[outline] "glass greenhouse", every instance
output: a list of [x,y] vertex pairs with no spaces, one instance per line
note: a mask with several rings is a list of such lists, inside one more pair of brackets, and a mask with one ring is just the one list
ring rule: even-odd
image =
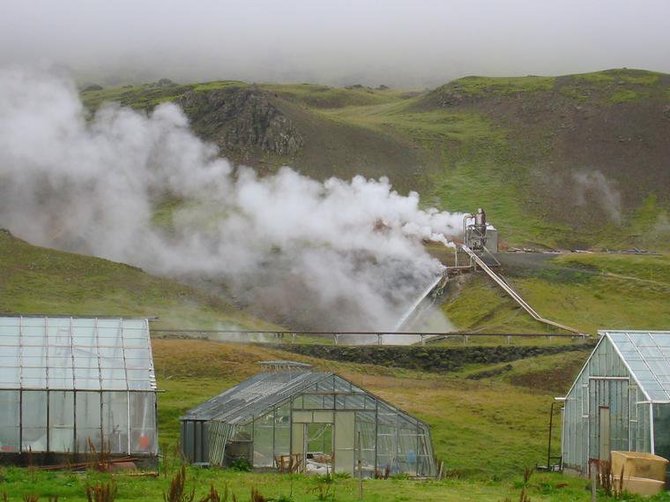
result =
[[340,472],[371,477],[378,473],[406,473],[412,476],[432,476],[436,475],[429,426],[334,373],[313,372],[307,364],[283,361],[263,362],[264,371],[191,410],[181,418],[182,452],[191,462],[216,465],[230,465],[236,462],[246,462],[256,468],[276,468],[282,470],[306,472]]
[[563,468],[586,475],[590,460],[608,460],[611,451],[632,451],[652,453],[670,459],[670,332],[630,331],[600,331],[600,340],[565,398],[563,414],[562,447]]
[[68,462],[68,457],[94,451],[119,456],[130,455],[152,461],[157,457],[156,422],[156,385],[151,350],[148,321],[143,319],[48,317],[0,317],[0,461],[21,463],[27,460],[42,462]]

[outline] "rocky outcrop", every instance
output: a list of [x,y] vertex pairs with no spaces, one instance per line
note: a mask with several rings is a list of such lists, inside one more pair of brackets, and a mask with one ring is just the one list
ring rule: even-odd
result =
[[185,111],[191,121],[193,129],[201,136],[216,143],[225,153],[240,156],[257,155],[266,153],[283,156],[293,156],[302,148],[304,141],[292,122],[272,103],[269,94],[255,87],[233,87],[211,90],[192,90],[179,97],[177,101]]
[[412,346],[344,346],[322,345],[290,344],[277,345],[278,349],[303,355],[343,362],[366,363],[384,366],[442,373],[458,371],[468,364],[497,364],[532,357],[575,351],[591,351],[593,343],[580,343],[572,345],[524,346],[468,347]]

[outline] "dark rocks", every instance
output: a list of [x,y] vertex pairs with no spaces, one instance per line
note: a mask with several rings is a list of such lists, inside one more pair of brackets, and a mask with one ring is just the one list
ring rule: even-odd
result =
[[543,355],[547,355],[584,349],[584,345],[564,345],[533,347],[529,346],[460,347],[400,346],[339,346],[317,345],[281,345],[280,349],[292,352],[319,358],[347,362],[351,362],[435,372],[448,372],[457,371],[469,364],[494,364]]
[[232,87],[207,91],[188,91],[176,101],[182,106],[192,123],[192,127],[205,138],[218,144],[224,152],[236,154],[259,154],[268,153],[283,156],[290,156],[295,154],[302,148],[304,141],[291,121],[271,102],[269,94],[254,87]]

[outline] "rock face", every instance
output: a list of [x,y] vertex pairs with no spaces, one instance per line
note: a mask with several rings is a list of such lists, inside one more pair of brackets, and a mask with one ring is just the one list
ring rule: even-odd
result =
[[271,102],[269,94],[253,87],[234,87],[205,91],[192,90],[179,97],[177,101],[185,111],[191,121],[193,129],[201,136],[216,143],[225,153],[244,158],[255,156],[261,156],[266,153],[282,156],[293,156],[302,148],[304,141],[292,122]]

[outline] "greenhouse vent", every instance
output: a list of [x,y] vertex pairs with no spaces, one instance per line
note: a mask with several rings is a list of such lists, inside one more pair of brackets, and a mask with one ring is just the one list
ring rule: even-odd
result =
[[156,384],[151,351],[148,320],[142,319],[49,317],[0,317],[0,463],[60,464],[83,461],[91,458],[91,454],[106,455],[111,458],[130,457],[140,466],[155,466],[157,459],[156,401]]
[[256,468],[274,468],[286,472],[338,472],[367,477],[383,474],[405,473],[410,476],[427,477],[436,475],[429,426],[334,373],[312,371],[309,365],[288,361],[270,361],[261,363],[264,371],[189,411],[181,419],[182,452],[188,460],[196,464],[225,466],[241,464]]
[[587,475],[590,461],[609,460],[611,451],[644,452],[670,459],[670,331],[598,331],[601,338],[564,399],[562,438],[562,463],[565,470]]

